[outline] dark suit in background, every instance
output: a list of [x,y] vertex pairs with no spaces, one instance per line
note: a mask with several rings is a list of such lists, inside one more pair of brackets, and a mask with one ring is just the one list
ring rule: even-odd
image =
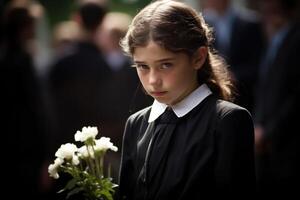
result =
[[258,194],[269,197],[274,197],[283,196],[287,198],[299,198],[300,162],[300,136],[299,132],[300,92],[300,62],[299,58],[300,44],[300,30],[299,21],[297,22],[293,11],[299,6],[299,1],[295,0],[265,0],[260,2],[260,7],[266,35],[269,40],[268,47],[261,65],[260,74],[260,79],[257,92],[254,117],[255,121],[255,133],[256,153]]
[[231,7],[230,1],[226,1],[226,6],[224,6],[222,14],[218,13],[217,9],[213,7],[204,7],[203,14],[208,24],[213,27],[213,32],[215,36],[214,47],[227,62],[236,79],[237,91],[236,103],[246,108],[251,112],[253,111],[254,91],[255,82],[257,81],[259,64],[262,54],[264,44],[264,40],[261,25],[257,17],[252,14],[243,13]]
[[28,43],[34,36],[34,20],[27,8],[18,8],[12,7],[5,10],[3,41],[1,41],[0,56],[0,80],[1,102],[0,110],[2,118],[1,123],[1,136],[2,146],[1,144],[2,160],[1,169],[3,173],[2,179],[4,186],[1,191],[3,196],[11,196],[17,199],[34,199],[39,198],[39,178],[45,151],[44,139],[45,133],[45,113],[42,95],[39,80],[38,80],[33,62],[32,56],[26,47],[28,47]]
[[300,170],[300,135],[299,131],[300,93],[300,62],[299,58],[300,46],[300,28],[299,24],[291,24],[281,44],[278,48],[276,55],[269,65],[267,71],[260,81],[255,109],[255,120],[264,130],[263,135],[265,142],[264,152],[258,153],[258,161],[262,162],[258,169],[259,184],[263,184],[258,188],[264,192],[273,194],[279,192],[282,194],[286,192],[289,194],[299,191]]
[[105,115],[108,111],[106,109],[108,91],[103,89],[107,84],[106,82],[110,73],[109,68],[104,60],[101,56],[100,52],[96,45],[86,42],[80,42],[75,44],[68,55],[66,55],[58,61],[54,65],[49,73],[49,90],[53,100],[53,104],[55,112],[57,129],[55,138],[56,150],[61,144],[74,141],[74,134],[84,126],[96,126],[100,128],[103,122]]

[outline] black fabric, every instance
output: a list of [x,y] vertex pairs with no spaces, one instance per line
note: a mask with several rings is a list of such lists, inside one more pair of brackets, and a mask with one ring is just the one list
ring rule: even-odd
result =
[[[224,196],[229,197],[237,196],[241,194],[253,196],[255,188],[255,179],[253,135],[253,124],[250,114],[244,109],[228,102],[218,100],[213,96],[209,96],[201,103],[186,115],[178,119],[172,113],[163,115],[154,122],[148,123],[149,114],[151,109],[147,108],[133,115],[128,119],[125,130],[123,142],[119,188],[118,196],[122,199],[139,200],[143,199],[150,200],[173,200],[198,199],[208,197]],[[147,157],[147,150],[150,149]]]
[[[151,166],[148,176],[149,182],[151,182],[151,180],[157,171],[157,168],[164,162],[167,151],[168,148],[171,141],[172,135],[176,127],[177,123],[179,119],[175,114],[171,108],[168,108],[159,120],[153,136],[152,146],[149,150],[149,156],[148,163],[146,160],[146,164],[148,164]],[[146,154],[146,158],[147,160],[147,156]]]
[[143,151],[145,155],[141,158],[144,158],[144,162],[141,168],[138,178],[135,190],[136,195],[138,199],[143,199],[147,193],[147,185],[146,187],[147,182],[151,183],[151,180],[154,176],[159,166],[162,165],[165,160],[165,158],[169,142],[171,141],[171,137],[174,130],[179,119],[171,108],[168,107],[164,113],[160,116],[156,124],[155,128],[153,128],[149,134],[151,136],[150,141],[148,138],[148,145],[142,145],[145,147]]

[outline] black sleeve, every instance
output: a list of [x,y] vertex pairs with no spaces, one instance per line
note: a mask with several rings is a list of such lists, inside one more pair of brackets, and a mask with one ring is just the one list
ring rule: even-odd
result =
[[133,132],[131,127],[133,122],[129,118],[126,123],[125,129],[123,137],[122,149],[121,156],[121,160],[119,176],[119,186],[118,191],[116,195],[118,200],[119,199],[130,199],[130,194],[133,194],[133,191],[131,191],[134,187],[135,180],[132,179],[134,179],[133,174],[135,170],[134,161],[133,162],[135,149],[136,147],[134,138],[132,136]]
[[234,195],[243,194],[248,196],[254,194],[255,190],[255,176],[254,153],[254,131],[252,118],[248,111],[241,109],[232,109],[221,116],[217,126],[216,135],[216,145],[217,151],[215,173],[218,190],[223,192],[231,196]]

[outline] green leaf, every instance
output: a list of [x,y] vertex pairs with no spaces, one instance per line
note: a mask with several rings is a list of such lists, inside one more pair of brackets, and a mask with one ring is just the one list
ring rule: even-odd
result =
[[82,189],[84,188],[79,187],[79,188],[72,189],[67,195],[66,199],[67,197],[67,199],[73,195],[78,193],[84,190]]
[[65,189],[71,190],[71,189],[75,187],[78,180],[74,178],[69,181],[68,182],[65,187]]

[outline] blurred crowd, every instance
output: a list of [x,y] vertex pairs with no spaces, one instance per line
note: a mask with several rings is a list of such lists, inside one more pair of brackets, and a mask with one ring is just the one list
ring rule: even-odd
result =
[[[138,83],[138,78],[131,66],[131,60],[122,53],[118,41],[124,36],[131,21],[131,16],[125,13],[110,11],[104,1],[78,1],[76,8],[68,21],[63,21],[53,27],[53,32],[47,34],[51,36],[51,43],[41,42],[41,38],[48,38],[39,36],[40,21],[45,19],[46,9],[36,1],[16,1],[8,2],[3,9],[1,24],[0,66],[2,101],[1,112],[4,118],[3,131],[7,147],[13,148],[14,156],[7,152],[4,158],[8,164],[5,168],[7,176],[5,191],[9,194],[13,193],[15,198],[59,199],[66,195],[57,193],[67,181],[63,177],[58,180],[50,179],[48,173],[48,167],[54,160],[54,154],[61,144],[74,143],[74,134],[84,126],[97,126],[101,136],[108,136],[115,145],[119,147],[119,152],[108,154],[106,161],[112,165],[112,176],[117,180],[122,134],[126,119],[131,113],[151,104],[151,100],[146,96]],[[17,189],[17,194],[13,191]]]
[[298,183],[300,176],[300,136],[297,123],[300,110],[299,100],[300,96],[300,81],[299,77],[300,71],[299,51],[300,45],[299,0],[250,0],[245,2],[247,6],[251,8],[250,12],[236,6],[229,0],[200,0],[204,17],[211,26],[215,35],[214,46],[227,62],[236,80],[237,91],[236,102],[249,110],[253,116],[255,128],[255,148],[257,180],[257,197],[282,197],[289,198],[294,195],[299,197],[300,184]]
[[[17,198],[64,199],[57,192],[65,180],[52,180],[48,175],[48,165],[53,162],[55,153],[61,144],[74,142],[74,134],[84,126],[97,126],[100,135],[110,137],[112,142],[119,147],[119,152],[108,154],[107,159],[112,165],[112,175],[117,183],[122,136],[126,120],[131,113],[152,104],[152,99],[145,95],[129,57],[123,54],[119,44],[120,39],[125,35],[132,18],[129,14],[111,11],[107,0],[85,0],[77,1],[76,8],[67,21],[61,21],[51,29],[47,25],[47,9],[36,0],[12,0],[1,4],[0,39],[0,75],[2,127],[3,142],[5,147],[3,151],[5,186],[4,192]],[[215,37],[213,44],[216,52],[222,55],[235,78],[237,88],[235,102],[248,109],[253,116],[255,127],[255,145],[257,177],[257,195],[268,196],[283,194],[295,194],[300,188],[300,137],[298,130],[297,117],[300,112],[300,53],[299,0],[246,0],[241,6],[240,1],[220,0],[189,0],[204,17]]]

